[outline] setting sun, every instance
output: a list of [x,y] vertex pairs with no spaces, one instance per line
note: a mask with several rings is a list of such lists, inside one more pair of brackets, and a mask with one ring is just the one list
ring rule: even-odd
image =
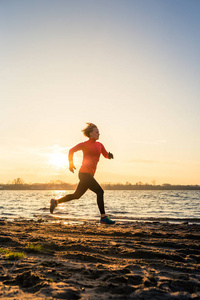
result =
[[[0,71],[0,91],[1,107],[0,111],[1,129],[0,162],[0,185],[18,177],[22,178],[26,182],[45,182],[55,179],[66,180],[73,183],[78,179],[68,169],[68,153],[71,148],[86,140],[81,131],[89,121],[97,125],[101,133],[99,141],[115,156],[111,163],[101,158],[97,174],[99,182],[126,183],[151,183],[153,179],[158,184],[168,183],[172,184],[199,185],[200,181],[200,124],[199,119],[200,103],[199,98],[200,90],[198,82],[200,75],[199,61],[200,43],[197,35],[200,25],[200,1],[158,1],[154,0],[144,1],[137,0],[131,1],[113,0],[109,1],[87,0],[78,2],[80,13],[77,9],[77,1],[19,1],[0,1],[0,18],[1,42],[0,53],[2,60]],[[82,163],[83,153],[79,150],[74,156],[74,163],[77,174]]]
[[67,159],[65,154],[58,152],[52,154],[51,153],[49,162],[53,167],[58,168],[66,168],[67,164]]

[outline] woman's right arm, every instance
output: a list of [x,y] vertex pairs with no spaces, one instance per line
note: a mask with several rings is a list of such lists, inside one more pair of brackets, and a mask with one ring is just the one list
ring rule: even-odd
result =
[[80,150],[82,150],[83,146],[83,143],[81,143],[77,145],[69,150],[68,161],[69,159],[69,170],[73,173],[75,172],[73,171],[77,168],[74,166],[73,160],[73,156],[75,151],[76,152]]

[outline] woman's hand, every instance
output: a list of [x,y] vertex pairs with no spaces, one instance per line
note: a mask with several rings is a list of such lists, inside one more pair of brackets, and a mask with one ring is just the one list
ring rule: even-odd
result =
[[74,173],[74,171],[76,168],[72,162],[69,166],[69,170],[73,173]]
[[110,159],[114,159],[114,158],[113,154],[109,152],[108,155],[109,160]]

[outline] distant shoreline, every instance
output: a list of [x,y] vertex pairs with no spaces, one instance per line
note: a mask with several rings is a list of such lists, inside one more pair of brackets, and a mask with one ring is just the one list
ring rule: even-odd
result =
[[[150,185],[140,184],[142,185],[134,184],[136,185],[128,184],[101,184],[104,190],[137,190],[135,191],[142,190],[148,190],[152,191],[156,190],[160,191],[171,190],[200,190],[200,186],[198,185],[172,185],[168,184],[158,185]],[[66,183],[58,184],[41,184],[38,183],[34,184],[5,184],[7,185],[1,184],[0,187],[0,191],[3,190],[75,190],[77,185],[78,184],[70,184]]]

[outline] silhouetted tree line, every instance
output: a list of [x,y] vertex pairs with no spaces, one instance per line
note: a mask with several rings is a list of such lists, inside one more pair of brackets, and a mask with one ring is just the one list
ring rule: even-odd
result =
[[142,184],[128,184],[130,185],[125,184],[121,184],[117,183],[118,184],[102,184],[103,188],[106,190],[200,190],[200,186],[198,185],[178,185],[164,184],[160,185]]
[[23,179],[19,178],[17,178],[13,180],[13,181],[6,184],[0,184],[0,189],[7,190],[67,190],[74,189],[76,188],[76,184],[65,183],[65,182],[59,180],[53,181],[51,181],[47,183],[25,183]]
[[[0,184],[0,190],[73,190],[76,188],[77,184],[73,184],[67,183],[59,180],[53,181],[48,182],[50,183],[25,183],[23,179],[19,178],[17,178],[13,180],[13,181],[6,184]],[[160,185],[156,185],[154,180],[152,185],[147,183],[143,184],[140,180],[138,183],[132,184],[128,182],[125,183],[127,184],[117,183],[116,184],[110,183],[103,183],[102,185],[103,189],[108,190],[200,190],[200,185],[172,185],[168,183],[167,183]]]

